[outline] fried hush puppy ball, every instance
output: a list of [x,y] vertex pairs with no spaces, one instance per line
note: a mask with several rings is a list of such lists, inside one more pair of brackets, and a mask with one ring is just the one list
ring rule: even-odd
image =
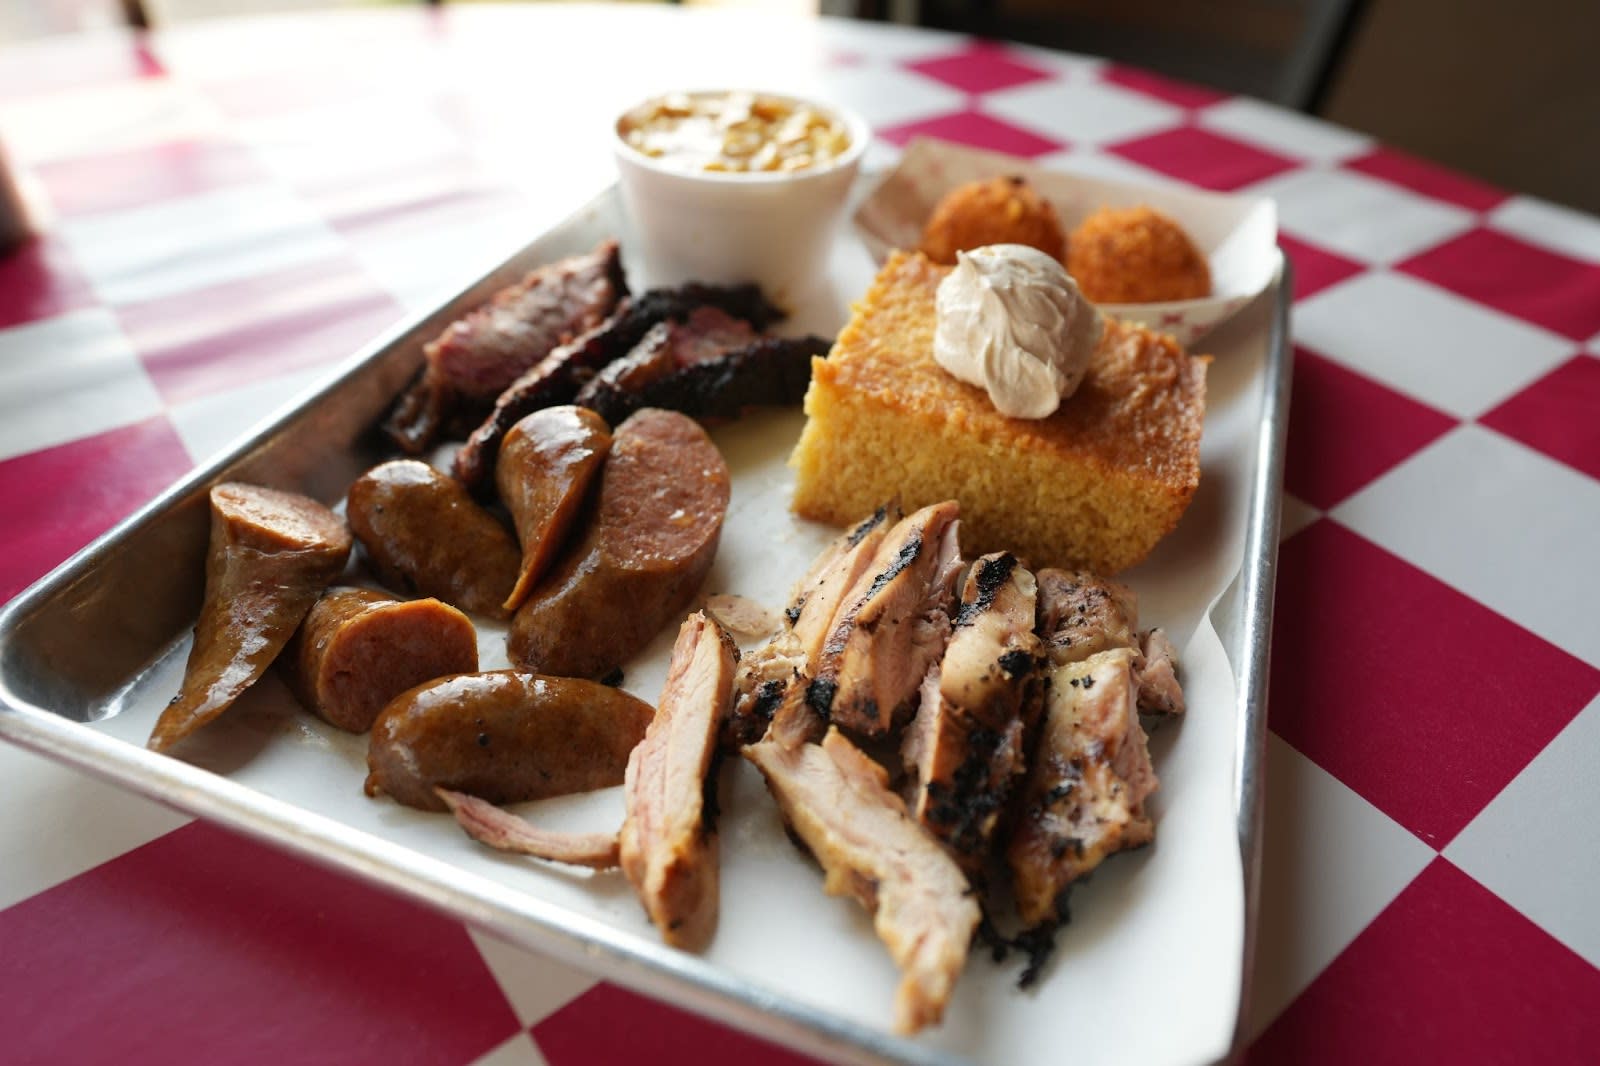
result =
[[935,262],[948,265],[956,263],[956,253],[991,244],[1024,244],[1064,262],[1066,247],[1065,233],[1054,208],[1021,177],[1012,176],[967,183],[949,191],[936,207],[923,232],[920,250]]
[[1144,206],[1125,209],[1102,208],[1090,215],[1071,236],[1066,266],[1086,297],[1098,304],[1126,304],[1164,302],[1207,297],[1212,290],[1208,262],[1180,226],[1166,215]]

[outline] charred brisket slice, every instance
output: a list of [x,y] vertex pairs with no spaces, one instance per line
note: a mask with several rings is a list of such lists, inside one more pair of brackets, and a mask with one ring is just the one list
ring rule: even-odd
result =
[[573,401],[580,387],[605,366],[632,351],[659,322],[686,320],[697,308],[712,306],[760,331],[783,318],[783,312],[768,301],[755,285],[714,286],[691,283],[677,288],[652,290],[622,303],[607,321],[555,349],[502,392],[487,419],[474,430],[454,460],[453,474],[474,491],[492,485],[494,462],[501,439],[518,420],[537,409]]
[[562,343],[600,324],[628,293],[616,240],[605,240],[590,254],[571,257],[540,267],[457,320],[426,346],[424,366],[383,425],[384,432],[405,452],[416,455],[426,450],[458,421],[475,422],[503,390]]
[[682,368],[717,359],[730,350],[742,347],[757,339],[757,333],[748,323],[712,306],[695,308],[683,321],[670,320],[655,324],[631,351],[606,366],[579,390],[575,403],[586,407],[585,398],[602,389],[608,392],[635,393]]
[[815,335],[800,337],[765,337],[721,354],[716,358],[681,367],[631,389],[598,377],[581,390],[576,402],[592,409],[613,424],[642,407],[668,408],[698,418],[735,418],[746,408],[761,406],[787,406],[801,403],[809,384],[812,358],[827,355],[832,341]]

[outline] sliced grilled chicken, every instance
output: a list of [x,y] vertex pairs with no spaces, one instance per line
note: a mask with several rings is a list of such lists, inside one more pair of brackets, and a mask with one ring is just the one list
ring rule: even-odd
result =
[[902,750],[909,776],[912,815],[949,848],[969,874],[980,872],[1001,813],[1025,767],[1024,736],[1041,692],[1043,645],[1033,630],[1036,601],[1035,576],[1007,552],[982,557],[973,564],[964,583],[951,637],[940,664],[928,673],[916,717],[906,731]]
[[689,616],[680,629],[657,714],[629,761],[625,783],[626,813],[620,836],[621,866],[666,943],[691,950],[702,946],[714,932],[718,910],[718,857],[714,803],[707,800],[707,792],[714,789],[718,731],[732,704],[733,681],[738,652],[730,636],[702,611]]
[[1033,764],[1022,793],[1017,820],[1010,833],[1005,855],[1020,918],[1029,929],[1057,921],[1069,887],[1115,852],[1149,843],[1153,836],[1153,824],[1144,802],[1158,785],[1137,713],[1133,650],[1117,648],[1053,669],[1046,711]]
[[857,578],[843,599],[818,657],[818,668],[808,687],[807,701],[818,714],[842,727],[866,736],[881,737],[908,718],[927,670],[942,654],[949,632],[948,608],[952,587],[961,565],[957,538],[959,505],[953,500],[923,508],[901,520],[888,533],[869,566]]
[[1171,715],[1183,713],[1184,701],[1177,679],[1177,652],[1169,639],[1158,628],[1140,633],[1137,628],[1137,598],[1131,589],[1121,583],[1082,571],[1047,569],[1038,572],[1038,630],[1045,642],[1051,663],[1056,666],[1082,661],[1108,649],[1125,648],[1133,651],[1139,711],[1146,714]]
[[[801,726],[806,733],[815,719],[804,703],[805,692],[842,597],[871,562],[888,531],[902,517],[897,504],[887,504],[828,546],[798,584],[784,613],[785,628],[768,643],[742,659],[736,681],[736,702],[726,735],[727,746],[736,747],[759,740],[782,706],[789,709],[783,718],[790,728]],[[817,740],[821,729],[803,739]]]
[[1185,709],[1184,695],[1177,679],[1177,653],[1171,641],[1161,629],[1155,628],[1141,634],[1139,647],[1142,663],[1138,670],[1138,703],[1140,711],[1147,714],[1173,715],[1183,713]]
[[666,943],[691,950],[704,945],[715,928],[718,909],[718,857],[713,800],[718,733],[731,705],[737,650],[725,630],[703,612],[695,612],[680,627],[658,710],[629,758],[624,781],[625,817],[619,834],[577,834],[547,831],[484,801],[443,789],[434,789],[468,835],[492,848],[602,870],[619,864]]
[[1121,583],[1083,571],[1067,571],[1047,567],[1037,573],[1039,631],[1045,642],[1051,663],[1057,666],[1084,660],[1097,653],[1114,648],[1136,648],[1137,600],[1131,589]]
[[980,915],[964,874],[951,857],[910,817],[902,800],[889,789],[885,771],[832,728],[821,744],[788,745],[770,737],[745,749],[745,756],[762,771],[790,829],[806,846],[825,871],[824,889],[830,894],[852,896],[874,915],[874,927],[903,975],[894,1001],[894,1031],[908,1035],[940,1020],[963,965]]

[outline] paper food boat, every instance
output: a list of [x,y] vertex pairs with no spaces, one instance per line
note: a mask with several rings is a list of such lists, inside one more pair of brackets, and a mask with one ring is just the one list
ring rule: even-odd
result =
[[1276,207],[1270,199],[1227,195],[1105,179],[1042,167],[1014,157],[929,139],[913,139],[899,160],[853,215],[856,232],[880,264],[894,248],[917,248],[924,226],[941,198],[959,184],[1004,175],[1020,175],[1054,205],[1069,233],[1099,207],[1149,206],[1174,218],[1208,258],[1214,284],[1211,297],[1160,303],[1100,305],[1104,312],[1172,334],[1189,347],[1264,291],[1277,275],[1283,259],[1277,246]]

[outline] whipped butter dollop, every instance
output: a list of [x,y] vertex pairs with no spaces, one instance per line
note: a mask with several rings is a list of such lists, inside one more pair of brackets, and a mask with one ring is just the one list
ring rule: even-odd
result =
[[985,246],[958,254],[958,263],[938,287],[934,356],[939,365],[958,379],[984,388],[997,410],[1010,417],[1039,419],[1052,414],[1079,386],[1105,326],[1100,314],[1057,260],[1029,246],[1006,244]]

